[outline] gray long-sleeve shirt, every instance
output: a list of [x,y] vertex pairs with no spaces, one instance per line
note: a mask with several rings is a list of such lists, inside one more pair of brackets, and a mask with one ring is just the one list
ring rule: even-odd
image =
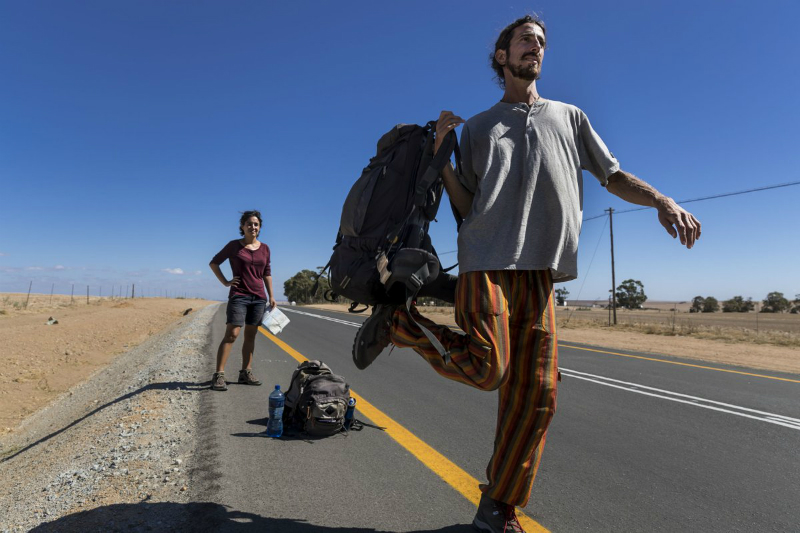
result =
[[491,108],[469,119],[464,125],[461,137],[463,173],[459,178],[463,185],[475,195],[471,210],[461,227],[458,238],[459,272],[517,269],[515,270],[551,270],[554,281],[568,281],[577,277],[577,253],[583,206],[583,184],[581,168],[589,171],[605,186],[608,177],[619,169],[619,163],[592,128],[586,115],[577,107],[556,101],[541,99],[532,106],[500,102]]

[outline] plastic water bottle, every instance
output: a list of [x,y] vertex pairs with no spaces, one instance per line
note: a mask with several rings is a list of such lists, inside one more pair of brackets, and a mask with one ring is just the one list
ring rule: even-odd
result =
[[349,430],[352,424],[354,418],[354,414],[356,402],[356,399],[353,397],[351,397],[348,403],[348,407],[345,414],[344,425],[345,429]]
[[269,396],[269,416],[266,433],[268,437],[277,438],[281,436],[283,431],[283,424],[282,420],[283,414],[285,397],[280,389],[280,385],[276,385],[274,390]]

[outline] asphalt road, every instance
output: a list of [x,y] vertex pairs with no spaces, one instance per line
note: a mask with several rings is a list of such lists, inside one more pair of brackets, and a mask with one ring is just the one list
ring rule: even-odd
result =
[[[486,393],[440,378],[414,351],[397,349],[382,354],[370,368],[359,372],[351,362],[351,347],[358,325],[366,317],[299,308],[284,308],[292,323],[277,337],[283,347],[259,333],[253,370],[266,385],[257,387],[230,384],[228,392],[204,392],[196,486],[202,488],[198,501],[208,503],[207,512],[197,513],[195,528],[217,531],[356,532],[386,531],[455,533],[468,530],[476,507],[463,495],[464,481],[454,471],[481,481],[492,449],[497,393]],[[562,343],[558,351],[562,376],[557,409],[531,499],[523,513],[552,532],[602,531],[663,532],[800,532],[800,375],[774,373],[656,356]],[[297,362],[289,352],[311,359],[321,359],[346,378],[363,403],[387,415],[410,435],[398,442],[394,425],[385,431],[368,425],[361,431],[319,440],[265,438],[267,398],[275,383],[286,389]],[[211,362],[224,329],[224,309],[222,305],[213,324],[208,351]],[[226,369],[230,379],[235,379],[239,365],[239,339]],[[433,449],[408,451],[417,438]],[[454,464],[433,472],[448,461],[437,459],[436,452]],[[356,412],[359,419],[373,423],[363,412]]]

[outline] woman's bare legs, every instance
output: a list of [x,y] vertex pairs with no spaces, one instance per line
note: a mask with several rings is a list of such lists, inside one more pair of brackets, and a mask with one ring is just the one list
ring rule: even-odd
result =
[[[218,348],[216,373],[224,372],[224,368],[231,351],[233,344],[238,336],[242,326],[231,324],[227,324],[225,334]],[[252,360],[252,348],[249,355]],[[244,350],[243,352],[243,359],[244,357]]]
[[255,339],[258,332],[258,325],[245,325],[244,330],[244,336],[242,348],[242,370],[251,369],[254,351]]

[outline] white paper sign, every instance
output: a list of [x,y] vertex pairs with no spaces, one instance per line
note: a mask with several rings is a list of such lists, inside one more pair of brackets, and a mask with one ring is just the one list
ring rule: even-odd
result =
[[276,306],[272,310],[265,313],[262,323],[271,333],[276,335],[282,331],[290,321],[286,315]]

